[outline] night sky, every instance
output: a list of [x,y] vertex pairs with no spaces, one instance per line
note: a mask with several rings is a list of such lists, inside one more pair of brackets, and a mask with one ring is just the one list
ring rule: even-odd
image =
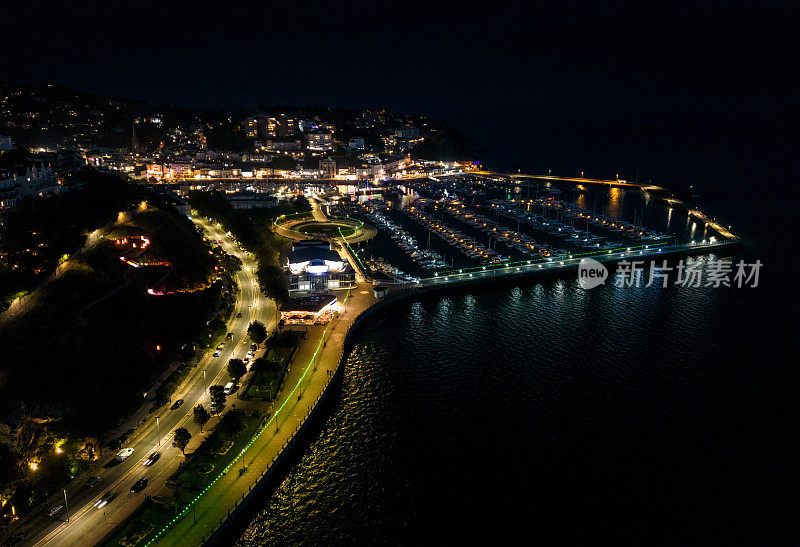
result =
[[[754,140],[767,152],[797,143],[800,15],[797,2],[723,2],[595,3],[501,3],[461,4],[455,9],[433,8],[431,3],[330,3],[285,2],[192,4],[176,7],[163,2],[88,3],[14,2],[4,7],[2,79],[13,82],[53,82],[92,92],[116,94],[191,107],[251,108],[265,103],[318,104],[353,107],[380,106],[444,118],[479,142],[490,162],[540,171],[548,167],[562,171],[595,170],[598,176],[622,169],[625,175],[675,177],[698,158],[687,152],[699,146],[734,158]],[[675,171],[665,167],[675,155]]]

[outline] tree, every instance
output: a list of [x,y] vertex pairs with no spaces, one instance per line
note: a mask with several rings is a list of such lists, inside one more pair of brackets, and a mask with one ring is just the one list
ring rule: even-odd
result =
[[253,342],[257,343],[261,343],[268,336],[268,332],[265,326],[260,321],[256,320],[249,324],[248,331],[247,331],[250,338]]
[[185,457],[185,449],[188,445],[192,436],[186,428],[179,428],[174,431],[174,435],[173,446],[179,448]]
[[278,156],[270,160],[269,167],[273,169],[284,170],[291,170],[295,169],[296,162],[293,158],[286,156]]
[[241,377],[245,375],[247,371],[247,367],[243,360],[238,358],[234,358],[229,360],[227,367],[227,371],[229,375],[234,381],[238,381]]
[[260,288],[263,294],[279,303],[285,302],[288,298],[288,284],[285,280],[282,267],[272,265],[261,265],[258,270],[257,275]]
[[307,212],[313,210],[307,197],[300,195],[294,201],[294,207],[297,212]]
[[280,374],[280,363],[272,359],[268,359],[264,357],[260,357],[254,361],[253,366],[256,371],[272,374]]
[[204,426],[210,419],[210,414],[205,408],[202,404],[198,404],[198,405],[194,407],[193,412],[194,421],[200,426],[201,434]]
[[209,387],[210,397],[214,406],[218,408],[224,405],[226,399],[226,395],[224,392],[224,386],[220,385],[213,385]]
[[224,271],[233,277],[237,272],[242,270],[243,265],[241,260],[237,257],[233,255],[224,252],[220,258],[220,262]]
[[242,414],[241,412],[233,411],[234,412],[229,412],[224,415],[215,429],[229,438],[231,438],[239,432],[243,430],[245,426]]

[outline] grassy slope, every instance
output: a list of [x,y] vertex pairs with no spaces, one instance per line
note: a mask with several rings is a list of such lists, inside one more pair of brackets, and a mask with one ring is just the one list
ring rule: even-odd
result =
[[[35,291],[30,311],[0,328],[0,339],[5,340],[4,383],[0,390],[6,401],[24,400],[30,410],[43,401],[57,401],[65,406],[75,427],[91,433],[111,425],[141,402],[143,392],[175,356],[180,347],[205,328],[205,321],[216,300],[216,289],[171,296],[151,297],[146,294],[146,287],[167,271],[159,268],[128,273],[110,244],[103,243],[80,255],[67,272]],[[168,283],[204,283],[211,266],[211,258],[189,221],[171,213],[152,209],[134,216],[130,224],[147,232],[155,244],[149,253],[176,263]],[[123,289],[89,308],[85,307],[121,284]]]

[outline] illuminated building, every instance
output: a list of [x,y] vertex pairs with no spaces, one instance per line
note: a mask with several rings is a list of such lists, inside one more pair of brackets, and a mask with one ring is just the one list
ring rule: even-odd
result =
[[327,132],[316,132],[306,135],[307,149],[315,151],[329,151],[333,149],[333,137],[331,133]]
[[365,150],[365,141],[363,137],[355,137],[350,138],[347,149],[351,150]]
[[297,151],[301,150],[301,141],[296,139],[284,140],[279,140],[267,139],[263,146],[267,151],[288,153],[289,152]]
[[281,304],[280,310],[281,318],[286,324],[304,324],[327,323],[331,319],[338,308],[337,299],[335,295],[329,294],[323,294],[291,298]]
[[292,250],[288,254],[286,264],[290,280],[289,291],[322,291],[332,289],[350,288],[355,286],[355,275],[348,263],[327,243],[316,239],[293,243]]
[[48,166],[42,165],[37,168],[35,164],[34,166],[28,169],[25,176],[20,185],[20,195],[22,198],[43,197],[58,192],[58,182],[52,169]]
[[335,178],[337,173],[336,166],[336,161],[332,159],[323,159],[319,161],[319,169],[321,177],[326,179],[330,179]]

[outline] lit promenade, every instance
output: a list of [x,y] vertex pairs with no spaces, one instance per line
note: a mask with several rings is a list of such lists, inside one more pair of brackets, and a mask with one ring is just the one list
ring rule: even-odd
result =
[[332,379],[341,359],[347,330],[357,316],[375,302],[370,285],[359,285],[348,298],[344,294],[338,299],[345,313],[326,327],[318,326],[309,329],[309,335],[295,353],[281,393],[273,406],[273,412],[265,426],[237,460],[201,495],[151,544],[160,545],[200,545],[211,535],[246,496],[292,439],[309,414]]
[[704,242],[658,246],[654,245],[625,248],[618,251],[579,255],[575,255],[571,258],[548,260],[535,259],[513,262],[501,267],[495,266],[476,266],[448,271],[429,278],[424,278],[413,284],[409,284],[406,288],[452,285],[467,282],[496,279],[540,273],[546,274],[576,269],[584,258],[590,258],[600,262],[611,263],[623,261],[638,261],[676,255],[702,254],[718,250],[727,249],[739,245],[739,239],[710,242]]

